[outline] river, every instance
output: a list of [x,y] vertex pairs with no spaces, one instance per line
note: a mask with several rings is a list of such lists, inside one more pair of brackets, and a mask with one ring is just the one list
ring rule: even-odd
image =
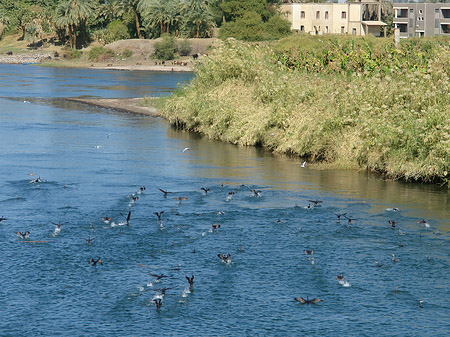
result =
[[[163,119],[114,111],[66,101],[64,97],[122,98],[165,95],[192,78],[193,74],[111,71],[50,68],[16,65],[0,65],[0,217],[6,218],[0,225],[1,254],[0,259],[0,336],[177,336],[181,335],[198,336],[393,336],[445,336],[450,334],[450,235],[449,190],[438,186],[391,181],[367,172],[302,168],[298,159],[270,154],[256,148],[244,148],[213,141],[171,128]],[[300,304],[295,297],[321,298],[322,302],[315,304]],[[217,254],[231,255],[231,263],[223,263]],[[193,275],[195,284],[191,290],[185,277]],[[30,231],[28,239],[20,238],[14,233]],[[162,305],[159,311],[154,303],[162,298]],[[345,274],[345,279],[338,283],[337,274]],[[163,211],[160,222],[153,213]],[[88,263],[100,257],[102,264]],[[101,217],[112,217],[108,224]],[[158,188],[171,192],[165,196]]]

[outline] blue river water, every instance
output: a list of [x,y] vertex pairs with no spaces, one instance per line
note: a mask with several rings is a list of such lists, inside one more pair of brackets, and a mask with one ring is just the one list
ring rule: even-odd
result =
[[[165,95],[192,78],[192,74],[59,69],[17,65],[0,65],[0,217],[7,218],[0,223],[0,336],[394,336],[448,336],[450,332],[450,218],[448,189],[436,186],[390,181],[366,172],[301,168],[299,159],[269,154],[257,148],[242,148],[209,140],[171,128],[163,119],[131,114],[65,101],[63,97],[136,97]],[[323,299],[318,304],[300,304],[296,297]],[[230,255],[230,263],[223,263],[217,254]],[[30,237],[23,239],[14,233],[27,231]],[[193,276],[194,284],[191,289],[185,276]],[[163,211],[160,222],[155,214]],[[336,275],[346,276],[340,283]],[[92,265],[98,258],[103,264]],[[165,196],[159,189],[171,192]],[[162,299],[160,310],[155,306]]]

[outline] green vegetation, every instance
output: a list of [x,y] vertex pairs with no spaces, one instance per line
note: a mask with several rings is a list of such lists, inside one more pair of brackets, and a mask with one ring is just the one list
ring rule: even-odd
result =
[[168,35],[162,37],[161,41],[159,41],[154,44],[155,50],[155,55],[157,59],[162,60],[170,60],[174,59],[175,52],[176,50],[176,46],[174,38]]
[[178,47],[177,49],[180,56],[188,56],[191,52],[192,49],[189,40],[185,39],[186,40],[182,40],[178,43]]
[[101,46],[96,46],[98,47],[94,47],[89,51],[88,55],[88,59],[91,61],[99,62],[107,60],[114,57],[115,55],[113,51],[111,49],[105,48]]
[[[336,38],[310,40],[310,36],[298,36],[278,42],[273,48],[226,40],[210,57],[204,58],[196,70],[196,77],[189,86],[160,101],[161,112],[174,126],[203,134],[212,139],[218,139],[241,145],[257,145],[272,151],[303,157],[313,162],[322,162],[334,167],[367,169],[385,173],[391,178],[432,182],[449,183],[450,161],[450,115],[447,108],[450,103],[450,47],[448,41],[409,40],[396,52],[387,40]],[[281,50],[290,50],[286,57],[301,62],[293,66],[280,59]],[[390,62],[380,62],[380,55],[396,55]],[[329,51],[331,62],[322,62],[325,49]],[[367,68],[370,60],[375,64],[373,70]],[[300,55],[308,55],[307,62],[301,60]],[[349,60],[350,66],[341,60]],[[313,54],[313,49],[321,51]]]
[[[165,34],[186,38],[211,37],[213,28],[224,26],[224,37],[233,37],[249,40],[258,40],[275,39],[290,33],[289,24],[279,16],[277,0],[113,0],[109,1],[99,0],[1,0],[0,5],[0,38],[5,34],[21,34],[19,39],[35,43],[45,39],[74,48],[86,47],[93,41],[108,43],[119,39],[136,38],[157,38]],[[250,22],[246,22],[247,18],[251,18]]]

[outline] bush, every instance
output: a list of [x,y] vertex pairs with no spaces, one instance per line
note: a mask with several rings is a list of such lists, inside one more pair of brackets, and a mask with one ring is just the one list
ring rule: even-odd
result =
[[265,33],[265,29],[264,24],[261,17],[258,13],[254,12],[249,12],[244,15],[244,17],[240,18],[235,21],[224,23],[220,31],[219,37],[223,39],[233,37],[239,40],[252,41],[259,41],[267,39],[268,36]]
[[118,40],[127,39],[130,37],[127,27],[121,21],[115,20],[110,23],[107,28],[108,29],[108,33],[105,37],[105,42],[107,43],[111,43]]
[[76,59],[80,58],[82,54],[81,51],[75,49],[71,49],[68,53],[69,54],[66,54],[67,59],[72,60],[72,59]]
[[192,47],[191,49],[191,45],[188,39],[187,39],[180,41],[178,44],[178,52],[180,55],[181,56],[187,56],[191,53]]
[[124,49],[126,50],[123,50],[121,54],[120,53],[121,58],[130,58],[132,55],[132,51],[128,49]]
[[89,51],[88,58],[90,61],[94,61],[98,62],[106,60],[111,58],[114,57],[114,53],[111,49],[105,48],[101,46],[96,46],[98,47],[94,47]]
[[156,57],[160,60],[173,60],[176,49],[175,41],[173,37],[166,35],[162,37],[162,39],[154,44]]

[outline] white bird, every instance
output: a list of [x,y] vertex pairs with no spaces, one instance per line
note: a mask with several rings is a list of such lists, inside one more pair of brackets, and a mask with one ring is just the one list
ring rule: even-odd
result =
[[190,150],[191,149],[187,147],[185,148],[184,148],[182,152],[184,153],[185,152]]
[[305,168],[306,166],[306,161],[304,161],[301,165],[302,168]]

